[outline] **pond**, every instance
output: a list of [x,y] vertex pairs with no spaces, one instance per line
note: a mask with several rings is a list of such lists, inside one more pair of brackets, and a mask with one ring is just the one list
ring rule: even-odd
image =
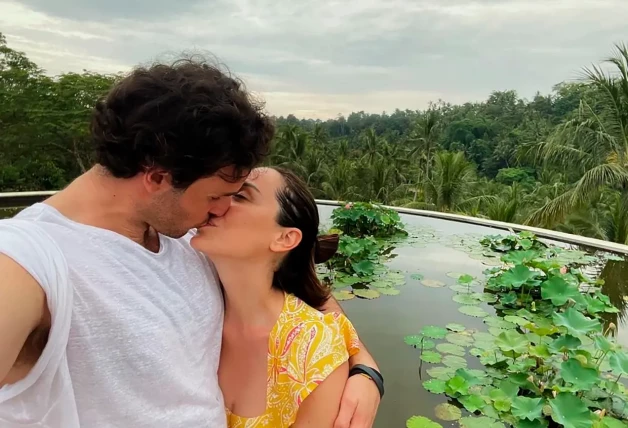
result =
[[[414,415],[422,415],[440,423],[443,427],[458,426],[458,422],[445,422],[436,418],[435,406],[448,401],[444,394],[432,394],[424,389],[421,382],[430,378],[425,372],[430,364],[421,364],[418,350],[404,343],[405,336],[418,334],[422,327],[429,325],[443,326],[449,323],[460,323],[468,329],[488,330],[481,318],[473,318],[457,311],[460,305],[452,300],[455,293],[449,286],[456,284],[455,273],[469,274],[481,280],[484,276],[483,272],[492,262],[477,252],[464,251],[459,248],[470,243],[478,243],[483,236],[508,233],[503,230],[432,218],[401,214],[401,219],[407,230],[433,235],[434,239],[421,243],[400,243],[394,251],[396,255],[389,263],[390,267],[400,270],[405,274],[407,283],[399,288],[401,292],[398,296],[382,296],[372,300],[356,298],[340,303],[360,334],[362,340],[378,362],[385,377],[386,394],[381,404],[374,428],[405,427],[407,419]],[[624,298],[628,290],[628,267],[625,261],[608,261],[601,274],[607,280],[602,290],[621,311],[613,321],[618,325],[617,340],[624,345],[628,345],[628,329],[625,323],[626,304]],[[414,273],[420,273],[427,279],[439,281],[447,286],[429,287],[410,277]],[[330,215],[335,207],[319,205],[321,220],[327,227],[331,226]],[[469,369],[483,367],[475,357],[469,360]],[[482,308],[492,316],[496,311],[487,304],[481,304]]]

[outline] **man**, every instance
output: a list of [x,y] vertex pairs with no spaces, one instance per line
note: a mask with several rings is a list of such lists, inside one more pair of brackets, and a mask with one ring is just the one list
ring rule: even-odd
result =
[[[225,422],[224,406],[216,375],[220,351],[223,309],[220,291],[209,262],[189,247],[190,230],[203,225],[214,216],[223,216],[250,170],[264,158],[274,133],[273,125],[237,81],[208,64],[185,60],[171,66],[161,65],[137,69],[116,85],[95,108],[90,129],[96,155],[96,165],[46,202],[25,209],[13,219],[0,221],[0,423],[1,427],[133,427],[224,428]],[[377,386],[368,376],[352,376],[348,380],[336,426],[356,428],[371,427],[380,398]],[[350,362],[377,368],[368,352],[361,352]],[[341,310],[335,299],[321,310]]]

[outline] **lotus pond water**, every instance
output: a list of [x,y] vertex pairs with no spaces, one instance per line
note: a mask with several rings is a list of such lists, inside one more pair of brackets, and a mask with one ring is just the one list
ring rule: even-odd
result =
[[[334,289],[345,294],[342,304],[369,349],[377,359],[385,376],[387,392],[376,421],[376,428],[462,426],[467,428],[517,426],[523,428],[561,426],[578,428],[626,426],[628,408],[622,399],[626,395],[621,376],[628,376],[628,361],[618,347],[628,344],[627,326],[624,322],[628,289],[628,267],[622,256],[607,254],[591,254],[565,244],[558,245],[575,251],[557,253],[552,266],[532,266],[535,250],[545,251],[542,242],[524,237],[506,265],[502,260],[510,243],[494,235],[507,236],[508,232],[491,228],[411,215],[400,215],[409,236],[396,239],[394,250],[389,248],[383,259],[386,269],[376,265],[374,276],[380,276],[364,288],[378,294],[350,291],[355,285],[345,281]],[[336,207],[320,205],[319,210],[327,228],[332,227],[331,214]],[[571,272],[560,268],[576,263],[586,265]],[[590,281],[590,290],[572,287]],[[538,300],[532,312],[523,309]],[[380,293],[383,288],[398,291]],[[584,396],[583,390],[595,391]]]

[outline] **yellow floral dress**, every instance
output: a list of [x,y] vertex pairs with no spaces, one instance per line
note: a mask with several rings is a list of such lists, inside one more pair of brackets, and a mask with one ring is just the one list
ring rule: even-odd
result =
[[335,313],[324,314],[312,308],[293,295],[286,293],[283,309],[277,322],[270,333],[269,342],[267,392],[267,406],[264,414],[254,418],[245,418],[234,414],[226,408],[228,428],[257,428],[262,427],[287,428],[295,422],[298,409],[303,400],[338,367],[359,351],[359,341],[356,331],[348,319],[343,315]]

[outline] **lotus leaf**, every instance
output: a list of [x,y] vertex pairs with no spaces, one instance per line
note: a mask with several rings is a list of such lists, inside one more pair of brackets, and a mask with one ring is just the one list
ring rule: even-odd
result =
[[461,332],[465,330],[466,329],[464,325],[455,323],[450,323],[445,326],[448,330],[455,332]]
[[467,362],[463,357],[452,355],[446,355],[442,360],[443,364],[449,367],[456,368],[462,368],[467,367]]
[[430,368],[426,370],[427,374],[433,378],[446,381],[452,378],[455,374],[455,369],[450,367],[440,366],[436,366]]
[[622,375],[628,374],[628,354],[621,352],[613,353],[610,357],[609,362],[612,369],[616,374],[624,374]]
[[431,379],[424,382],[423,383],[423,387],[429,392],[436,394],[440,394],[445,392],[446,390],[446,385],[445,381],[438,379]]
[[466,274],[462,274],[464,275],[460,275],[457,279],[458,284],[464,285],[468,285],[472,283],[474,279],[474,277],[470,275]]
[[552,411],[551,416],[554,421],[565,426],[565,428],[588,428],[592,427],[592,413],[580,399],[571,393],[561,392],[554,399],[550,401],[550,406]]
[[435,422],[423,416],[411,416],[406,422],[406,428],[443,428],[442,425]]
[[495,343],[502,351],[507,352],[515,352],[521,354],[528,350],[529,342],[525,335],[518,333],[513,330],[509,330],[502,333],[496,338]]
[[507,398],[502,398],[494,401],[493,404],[494,408],[500,412],[508,412],[511,408],[511,400]]
[[470,386],[466,380],[462,377],[456,375],[451,379],[446,382],[446,393],[451,396],[464,395],[468,395],[468,390]]
[[538,273],[529,269],[526,265],[518,264],[504,273],[498,278],[497,283],[501,286],[505,288],[513,288],[518,289],[524,284],[538,276]]
[[561,364],[561,375],[564,380],[571,383],[579,389],[583,390],[587,390],[597,382],[599,377],[599,374],[597,370],[593,368],[583,367],[580,361],[574,358],[571,358]]
[[429,351],[423,351],[421,354],[420,359],[425,362],[428,363],[440,363],[442,359],[441,354],[437,353],[438,352],[431,351],[427,350]]
[[458,401],[464,406],[466,410],[472,413],[477,412],[475,411],[480,410],[486,406],[486,403],[483,398],[478,395],[473,394],[458,398]]
[[469,286],[456,284],[449,287],[449,288],[458,293],[466,294],[473,293],[473,289]]
[[501,260],[507,263],[511,263],[515,265],[522,265],[529,262],[538,257],[540,253],[534,250],[526,250],[524,251],[513,251],[506,254],[501,257]]
[[444,339],[447,333],[447,330],[441,327],[428,325],[429,326],[424,326],[421,330],[421,334],[427,337],[434,339]]
[[515,428],[546,428],[548,425],[547,420],[543,419],[530,421],[531,420],[522,419],[524,420],[518,420],[515,425]]
[[351,265],[355,273],[359,274],[357,275],[368,276],[373,275],[376,264],[369,260],[360,260],[359,262],[351,263]]
[[514,305],[517,301],[518,297],[516,293],[514,292],[510,292],[510,293],[502,295],[499,300],[499,302],[503,305]]
[[606,416],[605,417],[601,419],[601,428],[626,428],[626,423],[612,417]]
[[456,279],[456,280],[462,276],[466,274],[463,273],[455,272],[448,272],[446,275],[451,278]]
[[372,289],[354,289],[353,292],[357,297],[368,299],[374,299],[380,297],[380,293],[376,290]]
[[333,293],[332,294],[336,300],[340,301],[344,301],[349,300],[355,298],[355,295],[351,292],[347,290],[335,290],[331,292]]
[[511,315],[506,315],[504,318],[505,321],[510,322],[514,324],[516,324],[520,326],[527,326],[531,322],[523,317]]
[[450,404],[445,403],[441,403],[435,407],[435,413],[436,417],[442,420],[447,421],[453,421],[457,420],[461,418],[461,410],[457,407]]
[[478,305],[482,301],[476,297],[474,292],[473,294],[458,294],[454,295],[452,299],[456,302],[465,305]]
[[477,306],[462,306],[458,308],[458,311],[466,315],[468,315],[474,317],[480,317],[480,318],[488,316],[488,313],[481,308]]
[[459,420],[461,428],[504,428],[503,423],[497,421],[491,418],[484,416],[478,417],[474,417],[470,416],[468,417],[464,417]]
[[499,336],[502,332],[509,331],[507,330],[495,327],[489,327],[488,330],[489,333],[494,336]]
[[420,281],[424,279],[424,275],[419,273],[417,273],[410,275],[410,278],[417,281]]
[[462,333],[448,333],[445,338],[449,342],[463,347],[470,346],[473,342],[473,338],[470,336],[466,334]]
[[549,345],[549,349],[556,353],[564,352],[570,350],[576,349],[583,343],[580,339],[569,334],[566,334],[561,336],[556,339]]
[[550,358],[551,354],[548,349],[547,345],[541,344],[542,345],[530,346],[529,351],[530,355],[539,358],[543,359]]
[[592,319],[585,316],[572,307],[571,307],[562,313],[554,313],[553,316],[554,323],[559,326],[563,326],[567,329],[569,333],[575,336],[582,335],[592,332],[600,332],[602,328],[600,322],[597,320]]
[[465,350],[461,346],[449,343],[441,343],[436,346],[437,350],[442,353],[450,354],[460,356],[464,356],[465,354]]
[[499,317],[493,316],[489,316],[484,319],[483,322],[492,327],[500,328],[505,329],[515,329],[516,325],[505,320]]
[[420,283],[427,287],[436,288],[444,287],[445,285],[445,283],[441,281],[430,279],[423,279]]
[[393,296],[398,295],[400,294],[400,290],[392,288],[382,288],[377,290],[380,294],[384,295]]
[[569,284],[562,278],[558,276],[555,276],[541,283],[541,295],[543,299],[550,300],[556,306],[563,306],[570,299],[580,298],[581,295],[577,287]]
[[495,294],[487,293],[482,293],[480,299],[483,302],[489,303],[493,303],[497,302],[498,298]]

